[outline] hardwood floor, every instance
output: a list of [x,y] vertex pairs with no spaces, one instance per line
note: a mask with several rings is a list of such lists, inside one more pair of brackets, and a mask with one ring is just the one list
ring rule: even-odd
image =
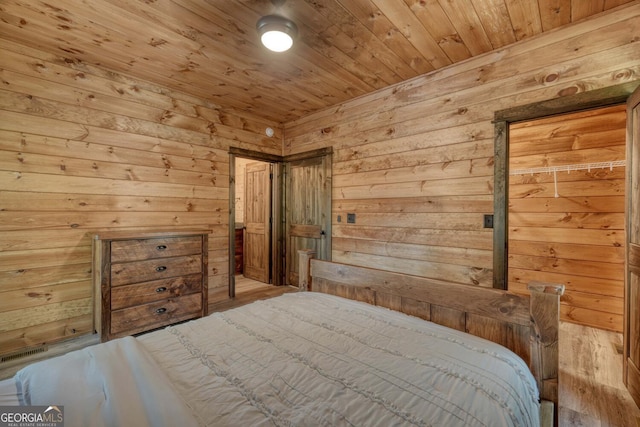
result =
[[227,300],[209,305],[209,313],[216,311],[222,311],[249,303],[261,299],[274,297],[285,293],[298,291],[298,287],[286,286],[276,286],[267,284],[247,278],[241,275],[236,275],[236,294],[235,299]]
[[640,411],[625,388],[622,378],[622,338],[621,334],[564,322],[562,321],[560,331],[559,426],[563,426],[626,427],[640,427]]
[[[570,323],[562,322],[560,330],[560,354],[559,427],[640,427],[640,411],[623,385],[622,378],[622,338],[620,334]],[[293,287],[275,287],[238,276],[236,280],[236,299],[216,306],[215,311],[222,310],[245,304],[258,299],[273,297],[285,292],[298,291]]]

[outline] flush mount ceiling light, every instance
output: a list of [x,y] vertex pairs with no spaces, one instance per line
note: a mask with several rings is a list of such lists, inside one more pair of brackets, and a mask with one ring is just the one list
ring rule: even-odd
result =
[[[276,52],[283,52],[287,50],[292,46],[298,30],[296,24],[292,21],[280,15],[273,14],[264,16],[257,21],[256,28],[263,45],[270,50]],[[285,1],[279,0],[271,0],[277,6],[281,5]]]

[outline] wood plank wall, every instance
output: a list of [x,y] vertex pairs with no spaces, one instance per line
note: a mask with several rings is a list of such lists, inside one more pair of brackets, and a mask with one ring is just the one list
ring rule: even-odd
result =
[[[334,146],[333,223],[333,260],[491,287],[492,249],[491,231],[482,228],[482,215],[493,209],[493,111],[633,80],[640,76],[640,51],[638,44],[640,5],[636,4],[523,42],[314,114],[286,125],[286,148],[282,151],[280,126],[245,114],[226,112],[209,103],[153,84],[82,63],[62,52],[51,54],[28,48],[0,37],[2,87],[0,91],[0,347],[2,353],[91,331],[90,236],[102,230],[210,227],[209,280],[210,297],[228,284],[228,146],[282,155]],[[336,216],[357,213],[356,224],[337,223]],[[276,129],[276,138],[262,137],[266,126]]]
[[[209,279],[210,303],[221,295],[226,298],[228,279],[229,146],[281,155],[281,130],[277,124],[243,114],[225,111],[205,101],[82,63],[63,54],[53,55],[21,46],[0,37],[0,72],[3,84],[0,90],[0,355],[92,331],[91,239],[95,233],[110,230],[142,230],[200,228],[212,230],[209,240]],[[266,126],[274,128],[279,136],[271,139],[263,137]]]
[[[541,173],[509,176],[509,200],[508,285],[510,290],[527,294],[526,285],[531,279],[566,284],[566,290],[561,299],[561,319],[585,325],[621,332],[623,326],[624,270],[625,167],[616,167],[556,173],[556,180],[553,174]],[[609,107],[512,124],[509,130],[509,170],[513,170],[625,160],[626,153],[626,105]]]
[[[522,41],[510,47],[437,71],[286,124],[285,129],[285,155],[330,146],[334,147],[333,170],[333,261],[488,287],[492,287],[492,230],[483,228],[483,214],[493,213],[494,112],[639,79],[640,75],[640,53],[637,36],[640,32],[640,3],[587,20],[570,27]],[[355,225],[337,221],[338,214],[344,219],[347,213],[356,213]]]

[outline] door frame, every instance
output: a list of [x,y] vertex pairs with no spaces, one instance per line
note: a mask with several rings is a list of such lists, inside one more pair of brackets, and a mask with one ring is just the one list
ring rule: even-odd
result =
[[494,119],[494,192],[493,267],[493,288],[507,289],[508,281],[508,199],[509,177],[508,165],[509,155],[509,135],[508,128],[510,123],[538,119],[544,117],[598,108],[625,103],[628,98],[640,84],[640,79],[605,88],[507,109],[495,112]]
[[[332,147],[323,148],[306,152],[282,156],[234,147],[229,147],[229,221],[228,292],[230,299],[235,297],[235,214],[235,176],[236,172],[235,161],[237,157],[270,163],[273,168],[273,177],[271,187],[272,194],[271,223],[271,270],[272,284],[278,286],[286,284],[286,269],[285,262],[286,256],[285,235],[284,184],[285,180],[284,173],[286,162],[321,156],[332,155],[333,151]],[[329,228],[328,232],[330,237],[331,230]],[[328,251],[331,253],[331,246]]]
[[271,184],[271,251],[271,274],[273,285],[283,285],[283,265],[280,261],[283,248],[282,203],[282,156],[273,155],[265,153],[233,147],[230,147],[229,152],[229,258],[228,291],[230,299],[235,297],[235,243],[235,179],[236,171],[235,162],[236,158],[244,158],[272,164],[273,178]]
[[637,312],[637,296],[632,289],[634,276],[638,276],[637,266],[639,257],[637,247],[637,230],[633,230],[631,225],[633,220],[634,211],[637,207],[638,200],[633,198],[639,195],[634,193],[635,179],[638,173],[638,147],[640,147],[640,140],[638,140],[638,129],[640,125],[634,121],[634,110],[640,108],[640,89],[637,89],[628,99],[626,107],[628,112],[633,116],[627,119],[627,143],[631,142],[627,147],[627,158],[628,165],[627,174],[626,191],[628,195],[625,216],[626,233],[625,238],[625,276],[623,348],[623,381],[636,405],[640,408],[640,377],[637,364],[637,355],[633,354],[631,349],[638,343],[638,327],[632,328],[632,318]]

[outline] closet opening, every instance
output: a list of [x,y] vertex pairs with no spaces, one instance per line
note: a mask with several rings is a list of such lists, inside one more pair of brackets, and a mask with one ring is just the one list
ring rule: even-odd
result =
[[638,342],[636,290],[634,293],[633,250],[637,238],[629,224],[634,224],[632,214],[637,214],[638,144],[638,106],[640,80],[615,86],[495,112],[494,196],[494,287],[525,292],[522,286],[529,279],[565,284],[566,290],[561,300],[558,352],[560,358],[559,393],[563,398],[561,417],[573,417],[590,404],[589,397],[578,392],[584,387],[596,389],[603,386],[623,390],[608,401],[599,402],[601,407],[614,408],[621,400],[638,402],[638,357],[633,344]]
[[620,85],[495,112],[494,227],[494,287],[526,292],[526,281],[537,280],[565,284],[566,290],[561,302],[561,319],[618,332],[622,331],[624,299],[624,226],[626,135],[626,112],[624,104],[638,83],[626,83]]
[[507,289],[519,293],[527,293],[527,285],[533,281],[565,284],[565,292],[561,299],[560,320],[621,333],[623,329],[625,253],[626,104],[609,106],[511,123],[508,128],[509,135],[508,188]]

